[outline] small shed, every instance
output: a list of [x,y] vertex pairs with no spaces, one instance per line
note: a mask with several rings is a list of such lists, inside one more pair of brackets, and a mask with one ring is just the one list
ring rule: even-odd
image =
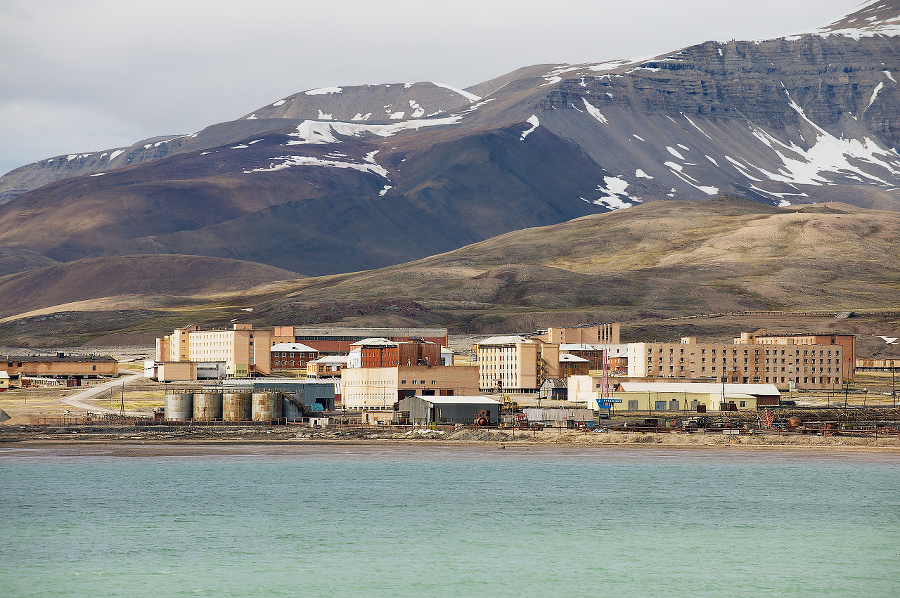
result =
[[414,396],[401,399],[399,403],[399,411],[409,413],[409,422],[415,425],[425,425],[431,423],[472,424],[482,411],[486,411],[489,424],[498,424],[500,408],[500,402],[483,396]]
[[567,400],[568,394],[568,380],[565,378],[549,378],[543,382],[539,390],[539,395],[541,399]]
[[0,373],[0,391],[4,390],[8,390],[10,385],[10,377],[7,371],[3,370]]

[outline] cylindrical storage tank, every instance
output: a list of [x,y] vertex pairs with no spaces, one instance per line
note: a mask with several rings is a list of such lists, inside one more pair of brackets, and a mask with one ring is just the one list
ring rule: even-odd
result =
[[191,420],[193,413],[193,393],[173,393],[165,395],[165,420],[182,421]]
[[282,400],[281,393],[277,392],[270,392],[268,393],[253,393],[252,398],[252,421],[270,421],[282,418]]
[[251,417],[251,393],[223,393],[223,404],[222,408],[224,421],[250,421]]
[[222,393],[208,392],[202,393],[195,393],[193,400],[193,419],[196,421],[209,421],[222,419],[223,409],[223,397]]
[[300,397],[299,393],[291,393],[284,396],[282,402],[282,417],[288,421],[303,421],[304,413],[300,406]]

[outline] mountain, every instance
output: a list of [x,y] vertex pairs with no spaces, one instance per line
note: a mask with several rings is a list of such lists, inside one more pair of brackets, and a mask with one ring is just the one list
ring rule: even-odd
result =
[[595,64],[530,66],[462,90],[432,83],[337,87],[301,92],[193,134],[150,139],[126,148],[52,158],[14,170],[0,178],[0,272],[9,273],[82,259],[131,255],[182,254],[241,260],[312,276],[384,267],[444,252],[514,230],[549,225],[657,200],[700,200],[728,192],[772,206],[835,201],[884,210],[900,210],[900,122],[896,109],[900,95],[900,0],[877,0],[813,32],[760,41],[707,42],[648,59],[611,61]]
[[[727,337],[758,326],[789,331],[801,321],[812,330],[858,334],[862,355],[884,348],[877,336],[900,326],[900,311],[893,308],[900,273],[895,242],[900,234],[900,213],[833,203],[780,208],[741,198],[721,197],[704,201],[650,202],[630,209],[588,216],[555,225],[512,232],[443,254],[377,270],[277,282],[278,272],[252,288],[240,288],[241,271],[234,270],[229,291],[218,278],[225,269],[202,271],[187,262],[165,266],[168,256],[159,256],[155,269],[140,267],[143,256],[79,261],[79,270],[67,278],[57,266],[0,278],[0,345],[63,345],[109,334],[162,332],[181,325],[227,326],[234,319],[259,325],[333,323],[362,326],[448,326],[456,333],[482,334],[602,321],[624,321],[631,338],[677,338],[688,334]],[[167,277],[184,281],[178,269],[196,269],[196,282],[163,295]],[[70,304],[71,296],[88,296],[84,286],[92,286],[91,300]],[[856,312],[856,318],[835,319],[839,312]]]

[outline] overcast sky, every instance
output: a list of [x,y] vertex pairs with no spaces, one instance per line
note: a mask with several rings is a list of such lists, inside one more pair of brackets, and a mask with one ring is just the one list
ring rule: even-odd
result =
[[370,83],[436,81],[463,88],[524,66],[542,63],[579,63],[657,54],[707,40],[762,39],[808,30],[852,11],[861,0],[756,0],[748,3],[717,0],[455,0],[443,2],[398,0],[377,2],[358,0],[155,0],[140,2],[119,0],[0,0],[0,173],[51,156],[125,146],[147,137],[196,131],[210,124],[230,120],[292,93],[318,87]]

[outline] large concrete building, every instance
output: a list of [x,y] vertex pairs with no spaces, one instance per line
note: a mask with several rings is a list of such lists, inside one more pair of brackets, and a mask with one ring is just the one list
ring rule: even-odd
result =
[[772,384],[782,390],[793,388],[802,389],[826,389],[838,387],[852,376],[851,361],[844,358],[844,344],[831,344],[793,343],[793,339],[805,337],[778,337],[785,341],[776,344],[760,343],[737,344],[733,343],[698,343],[694,337],[683,338],[681,343],[628,343],[628,377],[646,379],[686,379],[702,381],[747,384]]
[[272,329],[254,329],[251,324],[234,324],[233,329],[201,331],[196,325],[174,330],[173,334],[156,339],[156,362],[187,362],[224,363],[227,377],[245,377],[253,375],[268,375],[271,371],[271,349]]
[[520,336],[496,336],[484,340],[476,344],[479,385],[482,390],[492,390],[504,392],[537,392],[546,378],[559,378],[560,356],[558,344],[545,342],[539,339],[531,339]]
[[23,376],[36,377],[80,379],[113,376],[118,375],[118,360],[108,356],[86,355],[67,355],[63,353],[58,353],[54,356],[15,356],[7,355],[4,361],[0,361],[0,365],[13,380]]
[[314,348],[322,355],[348,354],[352,344],[371,338],[384,338],[393,342],[420,340],[444,346],[449,346],[449,334],[447,328],[350,328],[321,326],[315,327],[275,326],[273,332],[272,343],[291,342],[304,344]]
[[360,367],[380,367],[429,365],[436,366],[442,365],[441,354],[441,345],[419,339],[408,341],[394,341],[384,338],[370,338],[351,344],[352,350],[359,350]]
[[534,336],[547,343],[562,344],[578,343],[583,344],[620,344],[620,323],[607,323],[567,328],[550,328]]
[[396,366],[392,367],[348,367],[341,370],[341,397],[343,406],[348,409],[393,409],[395,403],[404,397],[415,396],[453,396],[478,394],[478,368],[474,366],[433,367],[429,366]]

